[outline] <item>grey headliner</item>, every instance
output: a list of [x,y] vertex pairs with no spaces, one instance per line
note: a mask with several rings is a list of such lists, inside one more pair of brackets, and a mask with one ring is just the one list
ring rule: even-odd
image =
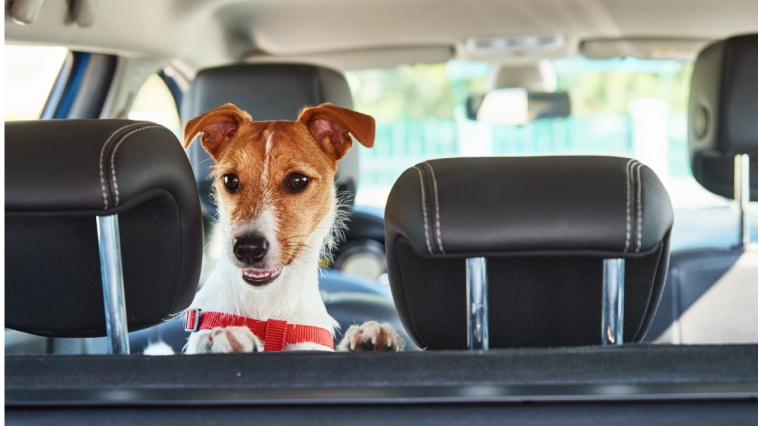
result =
[[[26,26],[15,25],[6,15],[6,42],[62,45],[94,51],[104,51],[170,62],[190,76],[198,69],[232,62],[251,61],[310,62],[343,70],[396,65],[411,62],[439,62],[453,57],[504,62],[529,62],[538,59],[577,55],[581,40],[626,37],[669,38],[711,40],[736,34],[758,31],[758,2],[751,0],[635,0],[466,0],[388,0],[375,2],[343,0],[215,0],[110,0],[99,2],[94,26],[81,28],[67,21],[67,1],[46,2],[37,22]],[[552,33],[565,34],[568,43],[559,50],[526,55],[504,55],[484,58],[471,56],[462,47],[468,37]]]

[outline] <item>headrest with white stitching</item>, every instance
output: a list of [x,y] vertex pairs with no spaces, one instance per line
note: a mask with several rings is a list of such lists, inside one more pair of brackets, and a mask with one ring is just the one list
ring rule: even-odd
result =
[[454,158],[427,161],[405,171],[394,185],[386,205],[385,224],[388,271],[396,306],[407,331],[417,345],[431,349],[461,349],[466,347],[466,285],[464,257],[487,257],[489,288],[490,348],[600,344],[602,258],[626,258],[626,317],[624,334],[629,342],[642,339],[658,305],[666,274],[673,212],[667,192],[654,172],[642,163],[628,158],[592,156],[544,157]]
[[564,156],[560,157],[525,157],[467,158],[432,160],[419,164],[403,173],[394,186],[388,200],[385,216],[388,242],[401,237],[407,239],[420,255],[461,257],[537,253],[576,252],[628,256],[656,249],[672,226],[673,214],[667,193],[654,171],[637,161],[625,158]]
[[197,288],[202,261],[202,220],[198,194],[191,168],[180,143],[171,131],[154,123],[123,120],[72,120],[7,121],[5,128],[6,180],[5,184],[6,302],[6,328],[52,337],[94,337],[106,334],[96,217],[118,214],[128,328],[134,331],[164,322],[181,312],[191,303]]

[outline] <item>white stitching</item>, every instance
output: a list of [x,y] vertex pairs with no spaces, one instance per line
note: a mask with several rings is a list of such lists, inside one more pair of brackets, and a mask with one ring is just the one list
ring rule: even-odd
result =
[[636,163],[636,160],[630,159],[626,165],[625,171],[626,173],[626,196],[627,194],[626,203],[626,235],[624,253],[628,250],[630,245],[631,231],[631,192],[630,165],[632,165],[631,168],[634,169],[632,163]]
[[159,125],[155,125],[153,126],[148,126],[137,129],[130,132],[123,136],[116,145],[112,153],[111,164],[112,177],[112,181],[114,186],[116,197],[115,207],[119,206],[119,193],[116,176],[115,169],[115,156],[118,149],[123,142],[131,135],[137,132],[148,129],[155,128],[165,128]]
[[435,195],[435,205],[436,221],[437,237],[437,241],[439,245],[441,253],[445,254],[442,243],[441,238],[441,229],[438,196],[438,192],[436,178],[435,174],[431,165],[427,162],[424,163],[429,167],[432,176]]
[[433,254],[431,246],[429,237],[428,224],[427,213],[425,203],[425,195],[423,179],[422,172],[419,168],[414,166],[413,168],[417,170],[419,174],[421,190],[422,200],[421,200],[424,219],[424,226],[426,242],[428,249],[429,253]]
[[642,237],[641,233],[642,229],[642,194],[640,170],[643,165],[639,164],[637,168],[637,219],[637,244],[636,253],[640,253],[639,252],[641,248]]
[[114,131],[105,142],[101,148],[100,159],[100,174],[101,188],[103,193],[104,201],[104,210],[108,210],[108,200],[105,182],[104,171],[104,164],[103,160],[105,148],[117,133],[126,128],[133,127],[139,125],[145,124],[145,122],[140,122],[124,126]]

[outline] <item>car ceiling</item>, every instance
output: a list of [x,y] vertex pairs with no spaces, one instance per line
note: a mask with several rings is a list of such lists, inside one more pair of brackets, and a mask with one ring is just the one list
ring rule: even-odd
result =
[[[36,22],[31,25],[18,25],[9,20],[6,1],[5,42],[52,44],[93,51],[102,51],[169,61],[188,72],[211,66],[244,61],[288,61],[317,63],[344,70],[388,66],[412,62],[439,62],[452,58],[510,63],[577,55],[582,40],[636,37],[711,40],[742,33],[758,32],[758,0],[528,0],[383,0],[248,0],[110,0],[98,2],[94,24],[83,29],[68,20],[68,1],[46,2]],[[470,37],[545,34],[565,35],[566,45],[556,50],[478,57],[467,51],[463,44]]]

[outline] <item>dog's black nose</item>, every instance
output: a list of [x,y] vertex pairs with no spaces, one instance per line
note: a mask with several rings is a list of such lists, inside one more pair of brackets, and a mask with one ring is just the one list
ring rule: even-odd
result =
[[264,237],[257,235],[251,235],[235,238],[233,244],[233,251],[236,258],[241,262],[252,263],[262,260],[266,255],[268,247],[268,242]]

